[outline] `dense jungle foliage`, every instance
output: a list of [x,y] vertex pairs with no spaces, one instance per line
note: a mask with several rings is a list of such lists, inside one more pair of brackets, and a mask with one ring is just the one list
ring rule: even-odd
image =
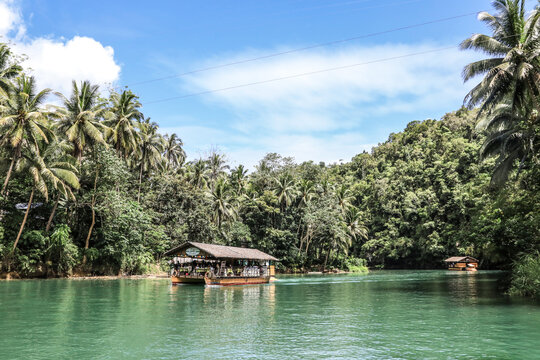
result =
[[[162,252],[187,240],[258,248],[281,259],[280,267],[291,271],[334,268],[361,270],[366,265],[379,268],[442,268],[442,260],[451,255],[471,255],[481,259],[481,268],[507,268],[526,254],[531,265],[540,250],[540,193],[538,89],[538,11],[525,15],[522,0],[495,0],[496,17],[483,12],[479,18],[488,24],[495,35],[475,35],[461,43],[464,49],[478,49],[492,57],[466,66],[464,72],[465,81],[478,74],[485,77],[466,97],[467,106],[438,120],[412,121],[402,132],[390,135],[387,141],[343,164],[301,163],[274,153],[266,155],[251,172],[241,165],[230,169],[225,155],[215,152],[204,158],[188,161],[179,136],[159,134],[158,125],[142,114],[138,97],[128,90],[103,98],[98,87],[87,82],[73,82],[73,92],[67,96],[35,88],[34,78],[25,74],[5,44],[0,46],[0,169],[2,185],[0,196],[0,255],[2,271],[26,276],[53,276],[77,273],[94,274],[145,273],[163,264]],[[54,100],[62,106],[46,105]]]

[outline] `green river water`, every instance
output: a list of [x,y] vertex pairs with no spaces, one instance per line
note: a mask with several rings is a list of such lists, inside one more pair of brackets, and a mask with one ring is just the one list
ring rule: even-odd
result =
[[510,298],[501,293],[497,282],[503,273],[483,271],[474,274],[443,271],[377,271],[366,275],[328,275],[280,276],[277,282],[267,285],[225,287],[185,286],[171,286],[167,279],[121,280],[36,280],[0,282],[0,359],[348,359],[540,359],[540,304],[529,300]]

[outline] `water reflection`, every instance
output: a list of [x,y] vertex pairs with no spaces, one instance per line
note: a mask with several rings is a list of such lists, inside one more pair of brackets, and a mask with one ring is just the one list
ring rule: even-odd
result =
[[509,300],[496,290],[497,273],[481,272],[472,274],[441,271],[379,271],[366,276],[323,276],[283,277],[280,281],[266,285],[214,287],[196,285],[172,286],[165,280],[72,281],[65,280],[0,283],[0,358],[92,358],[105,359],[128,358],[218,358],[223,359],[259,358],[272,359],[295,358],[386,358],[540,358],[540,354],[534,353],[540,333],[540,307],[529,302]]
[[475,303],[478,301],[479,293],[477,272],[459,271],[458,273],[457,271],[449,274],[450,278],[446,283],[447,285],[449,296],[461,304],[468,303]]
[[263,303],[268,306],[275,307],[275,284],[269,284],[265,285],[254,285],[232,286],[204,286],[204,304],[210,304],[216,301],[219,301],[225,304],[232,302],[248,303],[257,305],[261,305]]

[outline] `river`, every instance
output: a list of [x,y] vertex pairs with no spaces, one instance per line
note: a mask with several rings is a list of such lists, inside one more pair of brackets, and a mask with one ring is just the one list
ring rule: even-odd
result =
[[116,280],[33,280],[0,282],[0,359],[264,359],[472,359],[482,358],[511,359],[540,359],[540,304],[530,300],[508,297],[501,293],[497,282],[503,273],[483,271],[474,274],[443,271],[375,271],[367,275],[326,275],[280,276],[277,282],[267,285],[237,287],[171,286],[166,279]]

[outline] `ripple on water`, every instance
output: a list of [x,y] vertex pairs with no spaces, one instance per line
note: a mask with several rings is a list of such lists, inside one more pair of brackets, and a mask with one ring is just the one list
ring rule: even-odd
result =
[[62,280],[0,282],[0,358],[80,358],[113,359],[123,358],[202,359],[217,357],[224,359],[300,359],[323,358],[343,359],[494,358],[540,359],[537,343],[540,336],[540,307],[535,303],[524,300],[512,300],[497,291],[497,280],[501,274],[496,272],[480,272],[471,276],[443,271],[377,271],[366,275],[347,274],[327,275],[281,276],[277,282],[268,285],[235,287],[172,286],[165,280],[70,281]]

